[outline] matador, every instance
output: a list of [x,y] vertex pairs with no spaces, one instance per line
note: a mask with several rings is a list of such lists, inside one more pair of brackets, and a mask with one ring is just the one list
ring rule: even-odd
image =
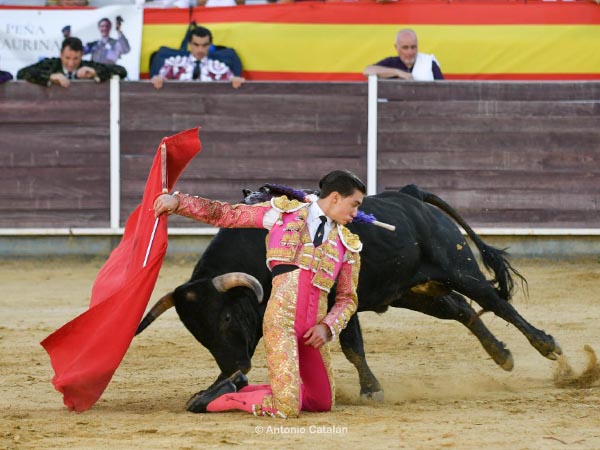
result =
[[[320,196],[308,196],[302,201],[282,196],[257,205],[231,204],[179,193],[160,195],[154,203],[155,215],[175,213],[219,227],[238,228],[265,228],[269,231],[266,238],[266,263],[273,273],[272,290],[263,319],[263,339],[268,368],[269,384],[249,385],[245,374],[239,372],[191,398],[187,406],[191,412],[214,412],[232,410],[240,410],[259,415],[283,418],[297,417],[301,411],[329,411],[335,403],[335,390],[328,344],[340,334],[357,308],[357,289],[360,266],[360,252],[362,245],[358,237],[344,226],[355,218],[366,191],[364,184],[357,176],[347,170],[336,170],[324,176],[319,182]],[[336,282],[335,305],[327,312],[327,296]]]

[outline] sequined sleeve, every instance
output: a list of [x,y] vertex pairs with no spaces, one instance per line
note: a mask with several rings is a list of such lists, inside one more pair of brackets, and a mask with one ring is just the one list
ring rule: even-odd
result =
[[357,294],[357,290],[360,268],[360,254],[357,252],[351,252],[347,251],[345,255],[345,260],[340,270],[337,281],[336,298],[334,305],[322,322],[328,326],[332,333],[332,340],[336,338],[339,334],[346,326],[352,315],[356,312],[358,303]]
[[176,211],[177,214],[222,228],[264,228],[263,219],[266,213],[271,209],[271,205],[268,203],[253,205],[238,204],[232,205],[228,203],[206,199],[201,197],[185,194],[177,193],[173,195],[179,200],[179,205]]

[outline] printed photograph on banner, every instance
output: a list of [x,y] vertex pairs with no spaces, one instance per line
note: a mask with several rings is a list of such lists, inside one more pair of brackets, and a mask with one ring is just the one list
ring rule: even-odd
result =
[[62,41],[67,37],[80,38],[84,46],[84,59],[107,64],[117,64],[126,68],[129,80],[139,80],[140,57],[143,20],[143,7],[134,5],[117,5],[93,9],[42,9],[38,10],[4,9],[0,15],[0,68],[15,75],[22,68],[46,58],[52,58],[60,55]]

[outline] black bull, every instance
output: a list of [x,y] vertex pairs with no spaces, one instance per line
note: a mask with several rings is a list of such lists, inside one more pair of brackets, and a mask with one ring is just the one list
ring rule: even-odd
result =
[[[490,311],[518,328],[541,354],[550,359],[556,359],[561,350],[552,337],[528,323],[509,302],[515,286],[513,276],[524,279],[508,262],[505,252],[485,244],[454,209],[437,196],[410,185],[397,192],[389,191],[365,198],[361,210],[376,217],[379,221],[396,225],[395,233],[372,225],[353,223],[348,226],[363,242],[362,261],[358,289],[358,311],[385,312],[389,306],[419,311],[437,318],[457,320],[473,333],[493,360],[505,370],[511,370],[513,366],[512,354],[487,328],[465,297],[472,299],[486,311]],[[259,303],[255,291],[241,286],[224,288],[212,282],[215,277],[232,272],[246,273],[256,278],[264,290],[264,295],[268,300],[271,290],[271,274],[265,263],[265,229],[221,229],[198,261],[190,280],[159,300],[140,324],[138,334],[168,308],[174,305],[181,320],[194,337],[211,352],[221,371],[217,381],[240,369],[247,373],[251,367],[251,359],[262,335],[262,320],[265,310],[265,302]],[[358,371],[362,396],[383,399],[383,390],[367,364],[359,321],[356,313],[339,337],[342,351]],[[448,216],[452,217],[467,233],[480,252],[482,262],[494,275],[494,280],[487,280],[460,230]],[[263,188],[249,195],[245,190],[247,203],[262,201],[276,194],[273,189]],[[335,295],[333,291],[328,299],[331,307]]]

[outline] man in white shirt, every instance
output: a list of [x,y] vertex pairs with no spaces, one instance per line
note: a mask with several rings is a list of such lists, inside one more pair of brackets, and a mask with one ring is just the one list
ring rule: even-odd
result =
[[412,29],[401,29],[396,36],[395,47],[397,52],[397,56],[386,58],[376,63],[365,68],[363,73],[365,76],[376,75],[381,78],[395,78],[407,80],[426,81],[443,80],[444,78],[439,65],[434,55],[422,53],[418,52],[418,42],[416,34]]

